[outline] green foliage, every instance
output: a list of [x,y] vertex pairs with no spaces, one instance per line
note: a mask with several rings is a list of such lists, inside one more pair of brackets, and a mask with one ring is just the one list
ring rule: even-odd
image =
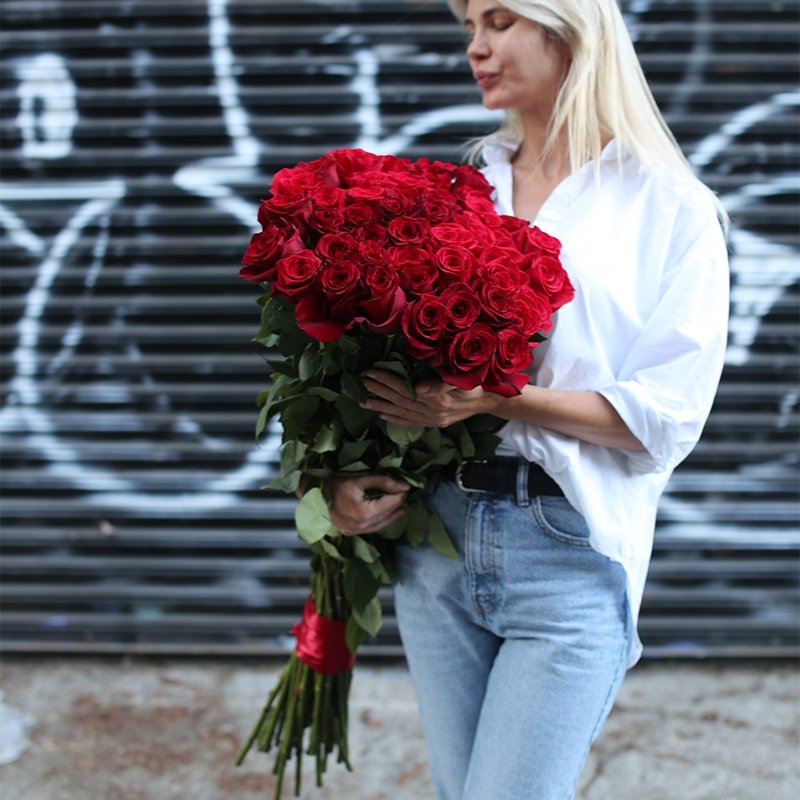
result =
[[[391,553],[393,546],[417,545],[428,539],[436,552],[451,558],[459,557],[437,514],[430,512],[424,503],[424,489],[448,466],[469,458],[486,458],[495,449],[500,421],[490,416],[475,417],[444,429],[404,426],[383,422],[376,413],[360,407],[369,396],[362,378],[371,369],[388,370],[404,380],[412,395],[415,384],[436,374],[427,364],[408,358],[402,334],[378,335],[357,327],[329,344],[312,339],[297,327],[292,306],[284,300],[264,295],[261,299],[261,324],[255,340],[270,349],[271,382],[258,395],[257,439],[263,435],[271,418],[278,416],[283,430],[279,472],[265,487],[295,493],[303,477],[310,482],[294,513],[298,536],[312,548],[315,575],[328,564],[337,564],[342,576],[341,594],[346,604],[342,618],[347,620],[347,642],[353,653],[367,636],[374,636],[381,626],[381,610],[377,595],[380,586],[394,581]],[[336,474],[357,476],[385,473],[403,479],[413,487],[402,516],[376,534],[368,536],[343,536],[332,524],[325,491],[325,479]]]

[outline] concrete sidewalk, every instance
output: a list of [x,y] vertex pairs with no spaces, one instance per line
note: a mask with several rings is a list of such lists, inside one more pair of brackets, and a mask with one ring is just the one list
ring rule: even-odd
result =
[[[276,667],[238,666],[231,662],[25,658],[7,657],[2,668],[3,718],[14,720],[18,711],[32,717],[28,748],[0,770],[0,797],[11,800],[272,800],[271,757],[254,751],[241,768],[232,763],[277,673]],[[581,781],[580,800],[794,800],[800,797],[800,675],[790,666],[680,665],[645,665],[630,672],[607,726],[595,745]],[[351,749],[355,773],[330,765],[324,790],[313,789],[310,775],[305,781],[304,800],[433,800],[411,682],[404,667],[360,667],[356,668],[352,696]]]

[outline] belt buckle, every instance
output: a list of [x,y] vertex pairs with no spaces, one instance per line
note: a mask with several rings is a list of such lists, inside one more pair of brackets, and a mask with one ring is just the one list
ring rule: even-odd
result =
[[[466,493],[490,493],[489,490],[470,487],[465,486],[463,482],[463,472],[464,462],[462,461],[456,469],[454,479],[457,486],[460,490]],[[474,461],[470,463],[487,463],[486,459],[481,461]]]

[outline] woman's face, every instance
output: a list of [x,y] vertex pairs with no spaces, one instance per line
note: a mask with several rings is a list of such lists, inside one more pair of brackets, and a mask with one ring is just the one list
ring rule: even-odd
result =
[[569,52],[565,43],[547,39],[542,29],[538,24],[507,9],[496,0],[468,0],[465,26],[470,40],[467,53],[473,74],[483,93],[483,103],[489,109],[515,109],[527,116],[534,115],[546,122],[550,117],[557,93],[565,76],[569,60]]

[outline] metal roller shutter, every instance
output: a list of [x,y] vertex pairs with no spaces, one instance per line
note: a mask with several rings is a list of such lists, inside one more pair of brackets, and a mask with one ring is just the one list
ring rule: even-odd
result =
[[[274,466],[275,440],[254,448],[255,396],[267,377],[249,342],[257,324],[252,288],[235,278],[259,198],[275,170],[339,146],[387,147],[401,155],[457,159],[463,139],[491,129],[495,118],[482,109],[466,68],[461,34],[442,2],[404,0],[252,0],[5,0],[2,6],[2,184],[0,190],[2,309],[2,639],[7,652],[275,654],[285,651],[306,592],[307,553],[292,533],[292,500],[258,490]],[[798,550],[798,184],[796,3],[753,0],[632,0],[623,4],[658,101],[700,175],[722,196],[734,219],[732,324],[726,371],[703,442],[676,474],[661,506],[655,555],[641,622],[647,657],[797,656]],[[398,655],[400,649],[387,591],[385,629],[363,654]]]

